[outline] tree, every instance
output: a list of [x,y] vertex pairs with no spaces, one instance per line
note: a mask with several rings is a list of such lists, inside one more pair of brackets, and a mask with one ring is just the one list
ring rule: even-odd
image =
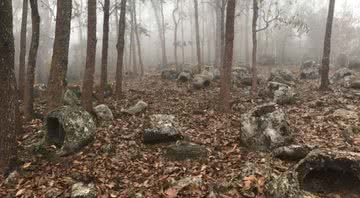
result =
[[252,30],[252,41],[253,45],[252,56],[252,86],[251,91],[252,95],[254,95],[256,94],[257,86],[257,47],[257,24],[259,7],[258,6],[258,0],[253,0],[253,11]]
[[135,27],[134,32],[135,30],[135,35],[137,44],[138,54],[140,69],[140,73],[142,77],[144,74],[144,67],[142,57],[142,52],[140,38],[139,33],[139,29],[137,21],[136,7],[135,0],[131,3],[133,3],[133,15]]
[[19,95],[22,100],[24,96],[25,80],[25,73],[26,67],[25,69],[26,62],[25,64],[26,54],[26,50],[27,30],[27,25],[28,5],[28,0],[23,0],[22,18],[21,29],[20,42],[19,69],[19,74],[18,79],[19,83]]
[[330,62],[331,44],[332,26],[333,22],[335,6],[335,0],[330,0],[329,3],[329,8],[327,20],[325,36],[324,42],[324,46],[322,62],[321,79],[320,91],[321,90],[328,90],[329,88],[329,66]]
[[221,82],[220,93],[220,109],[221,111],[226,113],[230,111],[230,100],[231,96],[230,92],[231,82],[231,74],[233,57],[233,53],[234,31],[234,26],[235,14],[236,0],[228,0],[227,7],[226,25],[225,40],[225,49],[224,56],[223,60],[224,60],[221,72],[221,79],[220,84]]
[[119,30],[117,46],[117,53],[118,51],[117,58],[116,77],[116,99],[120,99],[122,95],[122,90],[123,70],[123,64],[124,54],[125,40],[125,36],[126,16],[126,0],[121,0],[120,11],[121,11],[119,23]]
[[13,30],[12,1],[13,0],[2,0],[0,4],[0,76],[0,92],[3,94],[0,94],[0,138],[0,174],[5,173],[4,171],[8,168],[11,162],[16,156],[16,145],[17,117],[16,112],[17,104],[16,81],[14,71],[14,56],[15,52]]
[[96,0],[88,0],[88,28],[87,32],[88,32],[87,42],[87,46],[86,63],[83,84],[83,89],[81,97],[82,106],[89,112],[93,111],[92,102],[92,98],[94,79],[95,68],[96,50],[96,41],[97,43],[96,36]]
[[162,67],[166,66],[167,64],[166,45],[165,30],[165,26],[163,8],[163,1],[161,0],[151,0],[152,5],[155,15],[156,22],[158,27],[159,37],[161,46],[162,58]]
[[[196,46],[197,58],[197,62],[199,69],[202,62],[201,56],[200,41],[199,24],[199,20],[198,7],[198,1],[196,0],[194,0],[195,17],[195,24],[196,40]],[[200,73],[200,70],[199,71]]]
[[181,17],[176,18],[176,13],[178,13],[179,7],[179,0],[176,0],[175,7],[172,13],[173,20],[174,24],[174,56],[176,66],[178,63],[177,49],[178,45],[177,36],[178,38],[178,25],[181,19]]
[[104,97],[105,87],[107,83],[107,79],[108,55],[109,35],[109,28],[110,8],[110,0],[105,0],[103,9],[104,11],[103,33],[102,53],[101,75],[100,86],[100,94],[99,101],[100,103],[104,103]]
[[24,114],[26,119],[31,119],[33,115],[33,89],[35,78],[35,72],[37,56],[38,49],[39,45],[40,29],[40,18],[38,8],[38,4],[37,0],[30,0],[31,11],[32,25],[32,35],[29,55],[28,60],[28,65],[27,70],[25,90],[24,105],[25,109],[24,110]]
[[71,16],[72,4],[72,0],[57,0],[57,13],[56,20],[55,37],[53,49],[53,53],[51,66],[49,79],[48,82],[48,96],[47,100],[48,110],[49,111],[61,105],[62,101],[62,95],[64,91],[66,84],[65,80],[67,71],[68,63],[68,57],[70,36]]

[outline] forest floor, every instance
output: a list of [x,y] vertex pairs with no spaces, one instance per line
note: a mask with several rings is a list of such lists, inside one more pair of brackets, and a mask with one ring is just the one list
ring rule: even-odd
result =
[[[106,102],[113,111],[115,119],[111,122],[98,123],[95,141],[76,154],[58,159],[45,159],[36,155],[27,154],[27,145],[40,139],[40,130],[43,125],[42,120],[38,119],[24,124],[25,133],[19,140],[19,148],[24,157],[21,168],[22,175],[16,186],[10,188],[0,184],[0,197],[45,197],[46,194],[61,197],[69,197],[72,184],[81,181],[85,183],[94,183],[99,197],[165,197],[169,198],[177,196],[182,197],[265,197],[264,192],[265,172],[270,168],[275,174],[279,174],[287,170],[297,162],[284,161],[271,157],[272,154],[250,151],[240,145],[240,116],[264,100],[251,100],[248,87],[235,88],[232,93],[232,113],[226,115],[218,113],[216,108],[219,94],[219,86],[217,82],[213,83],[209,88],[195,91],[191,89],[191,84],[182,84],[172,81],[161,80],[160,75],[151,75],[138,80],[126,81],[125,97],[117,102],[110,98]],[[294,131],[296,143],[316,145],[317,147],[360,152],[360,144],[356,146],[347,144],[341,134],[342,130],[351,125],[360,125],[357,121],[343,117],[334,116],[333,112],[337,109],[341,108],[359,112],[360,96],[351,90],[333,87],[333,91],[325,92],[318,92],[316,81],[300,81],[296,86],[299,96],[295,104],[283,106],[288,116],[290,125]],[[170,144],[153,145],[149,146],[142,143],[141,134],[149,115],[160,113],[176,115],[181,127],[181,133],[190,138],[192,142],[205,146],[209,152],[207,159],[188,161],[169,161],[163,154],[164,149]],[[122,113],[120,109],[134,105],[140,99],[150,104],[144,113],[134,116]],[[173,182],[192,177],[201,177],[201,183],[197,185],[191,185],[181,189],[173,188]],[[103,152],[102,145],[113,145],[115,149],[112,153]],[[249,168],[256,169],[255,174],[247,172]],[[36,108],[41,109],[43,104],[38,103]]]

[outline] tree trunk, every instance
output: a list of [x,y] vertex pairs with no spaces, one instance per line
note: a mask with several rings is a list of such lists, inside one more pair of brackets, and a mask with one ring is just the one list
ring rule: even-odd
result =
[[137,44],[138,54],[140,70],[140,75],[143,76],[144,74],[144,67],[142,57],[142,52],[140,38],[138,27],[137,19],[136,8],[135,0],[133,2],[133,11],[134,17],[135,31],[135,35]]
[[96,0],[88,0],[88,28],[87,47],[86,64],[83,83],[83,90],[81,95],[81,99],[82,105],[88,112],[92,112],[92,97],[94,81],[95,66],[96,54],[96,41],[97,43],[96,34]]
[[176,0],[176,4],[175,8],[172,13],[173,20],[174,24],[174,54],[175,64],[177,67],[178,63],[177,49],[178,45],[177,37],[178,29],[178,20],[176,18],[176,13],[178,12],[179,6],[179,0]]
[[198,0],[194,0],[195,17],[195,24],[196,40],[196,48],[197,56],[198,72],[200,72],[200,67],[202,64],[201,54],[200,37],[199,26],[199,22],[198,5]]
[[38,8],[38,4],[37,0],[30,0],[31,9],[32,27],[32,34],[31,43],[28,60],[27,76],[26,79],[27,82],[25,86],[24,107],[24,114],[26,119],[28,120],[32,119],[33,113],[33,99],[34,101],[33,93],[33,89],[35,78],[35,73],[37,56],[39,44],[40,30],[40,18]]
[[220,63],[221,57],[220,59],[221,43],[221,1],[217,0],[215,0],[215,4],[216,22],[216,28],[215,49],[215,61],[214,59],[215,65],[216,67],[220,67]]
[[335,5],[335,0],[330,0],[329,4],[329,8],[327,20],[325,37],[323,55],[322,62],[321,81],[320,90],[328,90],[329,88],[329,67],[330,61],[331,47],[331,43],[332,27],[334,15]]
[[231,96],[230,92],[231,82],[231,74],[233,57],[233,53],[234,31],[234,26],[235,14],[236,0],[228,0],[227,8],[226,27],[226,40],[225,45],[224,60],[221,72],[221,76],[220,101],[220,107],[221,111],[226,113],[230,112],[230,102]]
[[26,54],[27,26],[28,5],[28,0],[23,0],[23,7],[22,18],[21,29],[20,44],[20,48],[19,67],[19,74],[18,78],[19,94],[20,99],[23,99],[24,95],[25,81],[25,74],[26,66],[25,68],[26,62]]
[[122,94],[122,90],[123,70],[123,61],[124,55],[125,39],[125,35],[126,15],[126,0],[121,0],[121,4],[120,11],[121,11],[119,23],[119,30],[117,46],[117,53],[118,51],[117,58],[116,78],[116,97],[118,100],[121,99]]
[[253,49],[252,54],[252,85],[251,92],[252,90],[252,95],[255,96],[257,89],[257,32],[256,27],[257,29],[258,10],[258,4],[257,0],[253,0],[253,13],[252,32]]
[[[181,47],[182,53],[181,51],[182,55],[182,64],[185,64],[185,47],[184,32],[184,20],[181,20]],[[184,8],[183,1],[181,1],[181,12],[182,14],[184,10],[183,10]]]
[[224,63],[224,54],[225,48],[224,50],[225,44],[225,30],[224,32],[225,26],[224,21],[225,15],[226,1],[224,0],[222,0],[221,11],[221,15],[220,13],[221,18],[220,23],[220,64],[223,65]]
[[0,136],[0,174],[4,174],[11,164],[11,162],[16,156],[16,140],[17,122],[17,117],[16,113],[17,105],[16,81],[14,71],[14,56],[15,50],[14,43],[13,28],[12,5],[12,0],[2,0],[0,4],[0,77],[0,97]]
[[247,0],[246,5],[246,9],[245,26],[245,63],[249,65],[250,61],[250,55],[249,48],[250,50],[249,41],[249,28],[250,24],[249,26],[250,18],[250,0]]
[[107,83],[108,73],[108,53],[109,33],[109,28],[110,8],[110,0],[105,0],[104,5],[104,15],[103,30],[103,34],[102,53],[102,60],[101,71],[100,90],[99,101],[100,103],[104,103],[104,95],[105,87]]
[[132,0],[130,1],[131,11],[131,16],[130,23],[131,27],[130,38],[130,50],[132,54],[132,63],[133,61],[132,68],[132,73],[136,76],[138,75],[137,64],[136,50],[135,37],[135,30],[134,13],[134,9],[133,4],[134,0]]
[[55,39],[53,49],[53,53],[50,74],[48,82],[48,92],[47,107],[48,111],[49,111],[61,105],[62,99],[62,95],[64,91],[66,84],[66,76],[68,64],[68,58],[70,35],[71,18],[72,4],[72,0],[62,0],[57,2],[57,15],[56,20]]

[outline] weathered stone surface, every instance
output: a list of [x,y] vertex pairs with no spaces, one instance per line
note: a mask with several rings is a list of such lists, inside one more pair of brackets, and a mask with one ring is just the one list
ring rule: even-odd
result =
[[191,77],[191,73],[187,72],[181,72],[179,75],[177,80],[180,82],[186,82],[190,81]]
[[274,69],[276,70],[272,70],[269,78],[268,81],[276,82],[285,84],[290,86],[295,84],[296,78],[289,70],[283,69]]
[[152,144],[166,142],[176,141],[182,138],[182,137],[178,130],[178,124],[175,120],[175,116],[173,115],[156,114],[150,116],[150,127],[149,129],[145,129],[143,135],[143,142],[146,144]]
[[339,68],[330,78],[330,83],[334,84],[335,83],[340,83],[344,85],[345,87],[349,87],[351,82],[352,76],[353,78],[354,73],[353,71],[347,68]]
[[274,157],[276,157],[285,160],[299,160],[305,158],[314,148],[314,146],[304,145],[292,145],[288,146],[285,146],[277,148],[272,152]]
[[320,78],[320,65],[317,65],[315,61],[307,61],[303,63],[300,69],[300,79],[310,79],[308,80],[316,79]]
[[287,121],[287,117],[284,111],[276,106],[276,104],[272,103],[268,103],[254,108],[247,113],[242,116],[241,121],[241,143],[245,146],[255,150],[266,151],[272,150],[278,147],[287,145],[291,142],[292,138],[292,131]]
[[71,198],[96,198],[96,190],[95,185],[91,183],[87,185],[81,182],[74,184],[73,185],[71,189]]
[[206,158],[207,156],[207,149],[204,147],[193,143],[185,142],[179,142],[174,145],[169,146],[167,149],[165,154],[167,158],[168,158],[171,160],[177,160],[182,161],[180,160],[195,159]]
[[[251,86],[252,84],[252,73],[250,69],[251,68],[245,67],[234,67],[232,71],[232,79],[234,84],[238,86],[244,85],[245,86]],[[260,82],[260,78],[258,75],[258,83]]]
[[281,105],[287,104],[291,104],[295,102],[295,93],[293,89],[289,86],[285,84],[276,82],[269,82],[268,85],[268,92],[267,90],[269,96],[274,98],[274,102]]
[[57,153],[60,155],[67,155],[73,153],[77,151],[89,143],[94,139],[96,127],[91,115],[83,109],[79,107],[71,106],[63,106],[52,111],[48,113],[45,119],[45,129],[46,127],[45,143],[51,145],[55,145],[58,149]]
[[168,70],[163,70],[161,73],[161,78],[167,80],[176,80],[178,78],[179,72],[175,70],[171,69],[166,69]]
[[350,126],[348,127],[342,131],[342,134],[346,142],[350,144],[360,144],[360,127],[356,126]]
[[78,85],[70,85],[66,87],[68,88],[67,89],[71,90],[74,94],[75,92],[75,94],[79,99],[81,95],[81,87]]
[[18,171],[14,171],[12,172],[8,175],[4,181],[4,183],[3,184],[8,187],[11,187],[16,186],[20,177],[20,175]]
[[295,167],[284,173],[281,176],[272,178],[271,180],[267,182],[266,187],[267,197],[277,198],[281,198],[285,197],[294,198],[318,197],[312,193],[338,194],[336,193],[356,194],[360,194],[360,154],[358,153],[340,151],[324,150],[314,150],[307,155],[307,157],[300,161]]
[[207,76],[199,75],[195,75],[193,79],[192,84],[195,89],[200,89],[205,88],[209,86],[211,82]]
[[97,117],[98,118],[105,121],[110,121],[114,119],[113,113],[112,112],[108,106],[104,104],[103,104],[96,106],[94,109],[95,112]]
[[72,90],[68,89],[66,89],[63,95],[63,103],[64,105],[75,106],[79,106],[81,103],[78,97]]
[[63,193],[63,191],[57,188],[50,188],[45,194],[45,198],[56,198],[61,197],[61,196]]
[[121,111],[128,114],[133,115],[135,115],[144,111],[148,106],[149,105],[145,102],[141,100],[139,101],[133,106],[127,109],[122,109]]

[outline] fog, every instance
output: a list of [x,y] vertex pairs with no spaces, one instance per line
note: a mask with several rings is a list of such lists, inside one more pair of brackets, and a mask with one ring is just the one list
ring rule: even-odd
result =
[[[266,0],[260,6],[261,17],[270,19],[279,12],[281,18],[288,21],[286,23],[276,20],[270,24],[266,30],[258,32],[258,57],[261,65],[269,61],[276,65],[297,65],[306,59],[321,60],[328,5],[328,1],[310,0]],[[341,54],[345,54],[350,57],[360,56],[360,31],[359,27],[360,7],[360,2],[356,0],[337,0],[332,40],[332,63]],[[150,0],[140,1],[136,2],[137,21],[140,32],[140,40],[144,66],[148,71],[157,67],[162,64],[161,47],[154,9]],[[74,0],[71,27],[71,40],[69,57],[68,76],[69,80],[81,80],[85,66],[87,26],[87,0]],[[36,82],[47,82],[50,66],[54,36],[56,9],[56,0],[39,0],[39,7],[41,22],[41,31],[36,78]],[[179,43],[177,52],[179,64],[196,64],[196,54],[194,16],[194,6],[192,0],[179,0],[179,9],[176,13],[177,18],[181,17],[177,33]],[[215,0],[201,0],[199,4],[199,21],[202,59],[204,64],[214,65],[216,58],[216,19]],[[246,11],[247,0],[238,0],[236,10],[234,53],[234,65],[250,65],[251,47],[251,21],[252,13]],[[174,24],[172,15],[177,0],[165,0],[163,6],[164,16],[166,53],[168,64],[175,63],[174,50]],[[109,60],[109,79],[113,81],[116,65],[116,48],[119,12],[118,8],[119,1],[111,1]],[[103,14],[103,1],[98,1],[97,8],[97,35],[96,80],[99,79],[101,61]],[[22,7],[22,0],[13,1],[15,46],[17,58],[19,49]],[[131,71],[133,63],[130,52],[131,19],[129,9],[127,14],[124,63],[125,71]],[[27,49],[30,45],[31,23],[30,11],[27,26]],[[259,19],[258,28],[264,26],[264,22]],[[184,58],[182,54],[182,47],[184,47]],[[15,64],[18,65],[18,57]]]

